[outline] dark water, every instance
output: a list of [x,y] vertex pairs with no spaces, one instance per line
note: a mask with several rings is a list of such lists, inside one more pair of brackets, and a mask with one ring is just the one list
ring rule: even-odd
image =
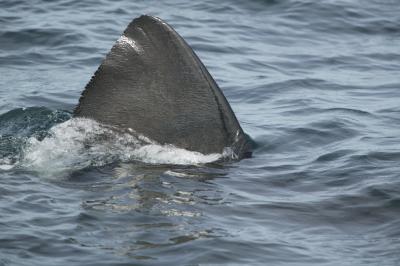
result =
[[[400,265],[400,3],[394,0],[339,0],[313,1],[309,0],[153,1],[0,0],[0,148],[0,265]],[[71,122],[70,113],[86,83],[112,45],[132,19],[144,13],[160,16],[172,25],[193,47],[220,85],[246,131],[258,143],[253,158],[231,163],[203,163],[211,159],[177,150],[126,150],[123,137],[97,143],[96,126]]]

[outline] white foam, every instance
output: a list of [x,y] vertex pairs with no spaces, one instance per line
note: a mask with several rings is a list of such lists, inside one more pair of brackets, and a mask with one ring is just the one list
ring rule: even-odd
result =
[[143,136],[135,136],[131,134],[116,131],[110,127],[102,125],[90,119],[78,118],[73,118],[65,122],[54,126],[49,132],[49,136],[40,141],[33,137],[29,139],[23,152],[22,158],[19,164],[26,168],[48,175],[66,173],[90,166],[102,166],[117,161],[127,162],[135,160],[152,164],[167,164],[190,165],[202,164],[215,161],[226,155],[222,154],[211,154],[205,155],[198,152],[193,152],[170,145],[161,145]]
[[14,165],[1,164],[0,166],[0,170],[6,170],[4,171],[10,170],[14,168]]
[[13,169],[15,165],[13,164],[9,158],[0,158],[0,170],[4,170],[5,171]]

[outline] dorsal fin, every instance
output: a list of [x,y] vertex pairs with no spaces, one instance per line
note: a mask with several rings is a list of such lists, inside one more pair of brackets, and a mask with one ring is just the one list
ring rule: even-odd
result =
[[168,24],[158,18],[150,16],[141,16],[131,22],[112,48],[86,87],[74,112],[76,116],[92,118],[100,122],[122,128],[130,128],[162,144],[172,144],[178,147],[207,154],[212,153],[221,153],[225,147],[233,147],[236,154],[240,157],[248,150],[246,138],[229,104],[214,80],[190,47]]

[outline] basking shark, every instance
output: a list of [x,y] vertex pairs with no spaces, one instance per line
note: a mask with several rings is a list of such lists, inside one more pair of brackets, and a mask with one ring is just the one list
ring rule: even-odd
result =
[[225,148],[230,148],[236,158],[250,157],[251,153],[251,146],[249,138],[243,131],[228,102],[220,89],[203,64],[191,48],[173,28],[161,19],[153,16],[144,15],[133,20],[128,26],[121,37],[116,42],[91,79],[82,94],[78,104],[74,111],[74,116],[90,118],[102,123],[124,129],[132,130],[162,144],[171,144],[177,147],[206,154],[223,152]]

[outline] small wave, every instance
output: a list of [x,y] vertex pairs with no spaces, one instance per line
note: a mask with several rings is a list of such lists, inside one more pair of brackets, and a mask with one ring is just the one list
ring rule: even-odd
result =
[[66,121],[72,117],[70,113],[63,111],[53,111],[49,109],[42,107],[31,107],[27,108],[17,108],[0,115],[0,137],[8,136],[19,137],[28,137],[32,135],[37,135],[37,136],[45,134],[50,128],[56,124]]
[[39,140],[35,137],[29,138],[23,150],[21,159],[18,163],[19,167],[37,172],[42,175],[47,176],[55,176],[67,174],[77,170],[92,166],[103,166],[115,162],[140,161],[145,163],[156,164],[193,165],[209,163],[229,156],[230,149],[226,149],[223,154],[209,154],[205,155],[200,153],[178,148],[172,145],[161,145],[143,136],[135,134],[133,131],[127,132],[118,131],[111,127],[100,124],[92,120],[84,118],[73,118],[65,122],[57,125],[50,129],[47,136],[43,140]]
[[26,29],[18,29],[0,32],[0,37],[3,43],[3,49],[7,49],[14,50],[20,48],[24,48],[27,46],[31,47],[32,45],[41,46],[47,47],[48,46],[52,47],[61,45],[65,45],[67,43],[75,43],[79,42],[82,38],[86,37],[82,34],[74,33],[69,31],[62,28],[30,28]]
[[4,158],[0,159],[0,170],[5,170],[3,171],[11,170],[14,166],[13,162],[12,162],[11,158]]

